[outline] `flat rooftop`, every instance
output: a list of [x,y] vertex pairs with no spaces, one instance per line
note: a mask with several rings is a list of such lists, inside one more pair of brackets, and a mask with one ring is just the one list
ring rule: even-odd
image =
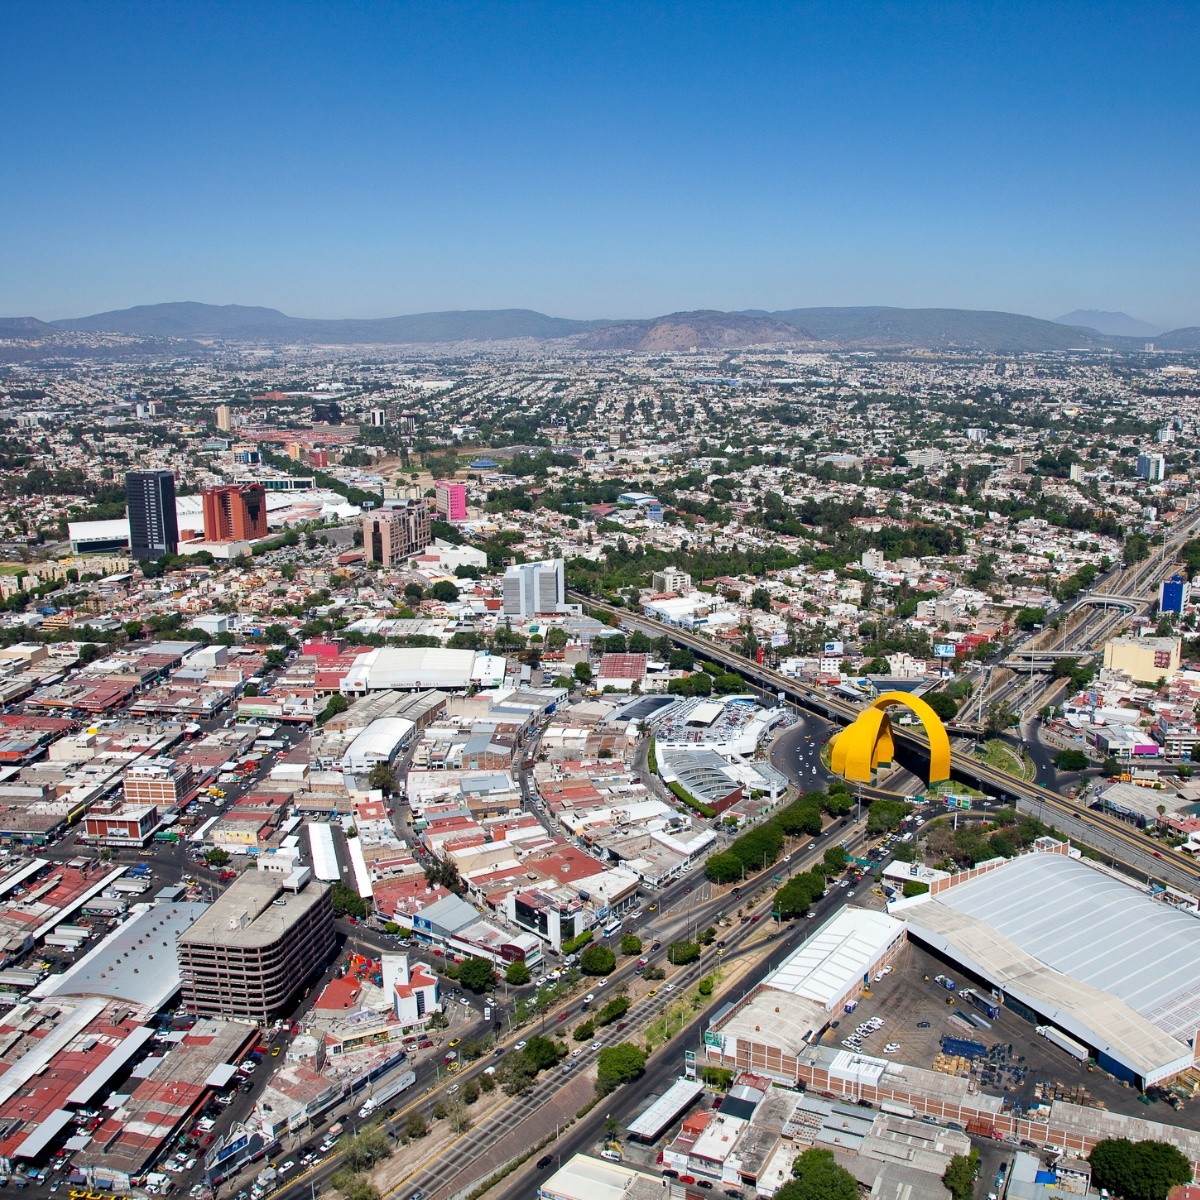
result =
[[179,937],[180,944],[235,945],[248,948],[269,945],[276,941],[324,898],[327,887],[312,880],[298,892],[283,887],[279,877],[270,872],[246,871]]

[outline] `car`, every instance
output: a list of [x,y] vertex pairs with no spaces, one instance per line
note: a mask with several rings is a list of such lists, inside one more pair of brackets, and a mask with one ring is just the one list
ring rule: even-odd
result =
[[761,914],[755,913],[750,918],[750,923],[756,923],[760,918]]
[[606,986],[609,980],[606,976],[598,981],[598,986],[602,987]]
[[545,1155],[537,1161],[536,1166],[537,1170],[543,1170],[549,1167],[553,1161],[553,1155]]
[[673,992],[677,986],[673,983],[667,983],[665,986],[665,990],[668,992]]
[[591,1043],[591,1049],[598,1051],[602,1048],[603,1044],[601,1040],[597,1039]]
[[697,1180],[696,1186],[704,1190],[712,1190],[713,1185],[709,1180],[703,1179]]
[[697,1183],[693,1175],[688,1174],[686,1175],[680,1175],[679,1178],[680,1183],[691,1185]]
[[570,1011],[565,1011],[560,1013],[559,1013],[556,1019],[560,1022],[567,1020],[570,1015]]
[[418,1049],[428,1049],[433,1047],[433,1042],[430,1040],[423,1040],[418,1043]]
[[409,1196],[409,1200],[424,1200],[425,1194],[422,1190],[416,1190]]
[[657,995],[658,990],[657,988],[653,988],[646,994],[650,997]]
[[584,1047],[578,1047],[571,1052],[571,1057],[576,1057],[580,1056],[583,1052]]
[[855,890],[853,889],[847,893],[847,899],[855,897]]
[[455,1037],[448,1042],[448,1046],[451,1048],[455,1047],[461,1043],[461,1038]]
[[515,1044],[514,1050],[519,1051],[524,1050],[527,1045],[527,1041],[524,1039]]
[[592,1003],[595,999],[595,993],[589,993],[584,997],[583,1004],[588,1005]]
[[277,1057],[280,1055],[281,1049],[280,1045],[274,1045],[271,1050],[271,1057]]
[[717,940],[716,945],[718,949],[724,948],[726,944],[725,940]]

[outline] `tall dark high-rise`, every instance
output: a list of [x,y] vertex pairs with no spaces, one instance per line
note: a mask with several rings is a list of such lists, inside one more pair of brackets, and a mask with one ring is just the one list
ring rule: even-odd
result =
[[168,471],[127,472],[126,479],[126,494],[130,533],[130,548],[132,557],[137,561],[154,560],[165,554],[177,553],[179,539],[173,475]]

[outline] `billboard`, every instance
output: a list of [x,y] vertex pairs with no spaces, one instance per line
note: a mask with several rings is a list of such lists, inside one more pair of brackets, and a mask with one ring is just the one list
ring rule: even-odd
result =
[[789,638],[786,633],[773,633],[770,637],[770,645],[774,648],[781,648],[788,644]]
[[844,652],[844,643],[841,641],[829,641],[824,644],[824,656],[841,656]]
[[955,644],[951,643],[944,643],[934,645],[934,653],[937,658],[951,658],[955,657],[957,648]]

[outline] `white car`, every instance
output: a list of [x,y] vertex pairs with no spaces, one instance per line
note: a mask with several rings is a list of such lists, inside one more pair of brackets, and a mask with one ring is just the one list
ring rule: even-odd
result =
[[598,982],[598,987],[602,987],[606,986],[609,981],[607,977],[603,977]]
[[527,1044],[527,1040],[520,1040],[514,1047],[514,1051],[521,1051],[525,1048]]

